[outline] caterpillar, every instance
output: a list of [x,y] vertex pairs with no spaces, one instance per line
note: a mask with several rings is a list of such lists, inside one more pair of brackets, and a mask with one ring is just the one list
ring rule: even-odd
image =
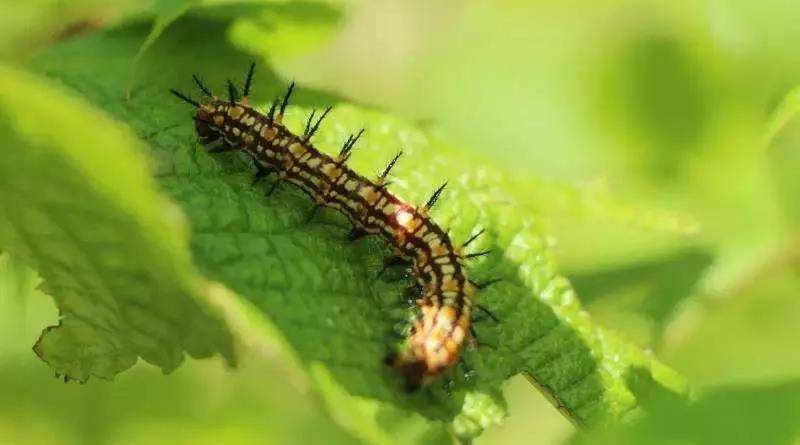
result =
[[366,235],[379,235],[389,243],[394,255],[385,261],[385,266],[401,264],[410,267],[416,304],[420,307],[403,346],[388,355],[384,360],[403,376],[406,390],[415,390],[427,384],[459,362],[463,347],[477,338],[472,323],[473,310],[477,307],[496,319],[490,312],[475,302],[475,292],[494,282],[478,283],[466,278],[465,261],[490,252],[465,253],[465,248],[484,232],[480,231],[460,245],[453,244],[449,235],[430,216],[430,211],[440,197],[446,185],[442,184],[423,206],[413,206],[388,190],[388,176],[403,152],[396,154],[377,178],[373,180],[359,174],[348,167],[347,162],[364,130],[349,136],[336,157],[321,153],[310,141],[332,107],[326,109],[318,115],[313,110],[308,118],[302,135],[294,134],[281,122],[295,86],[292,81],[281,101],[274,100],[265,115],[248,105],[255,64],[250,64],[240,99],[238,89],[232,81],[227,81],[228,99],[215,96],[197,75],[191,76],[205,99],[199,102],[173,88],[170,92],[195,108],[193,119],[199,142],[207,147],[210,152],[241,150],[251,157],[256,168],[256,181],[274,173],[278,176],[269,193],[282,181],[294,184],[314,200],[314,212],[323,207],[331,207],[343,214],[354,225],[348,238],[356,239]]

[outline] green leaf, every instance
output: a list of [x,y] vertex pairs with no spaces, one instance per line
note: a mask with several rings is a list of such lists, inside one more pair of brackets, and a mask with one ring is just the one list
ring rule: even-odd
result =
[[621,202],[612,195],[606,181],[600,180],[578,185],[553,181],[538,180],[527,175],[523,178],[518,178],[514,183],[515,198],[521,203],[536,209],[557,221],[554,226],[563,223],[580,224],[584,227],[594,225],[612,225],[629,229],[642,229],[658,233],[687,236],[695,235],[699,230],[699,222],[690,215],[678,212],[653,209],[636,206]]
[[763,139],[763,143],[764,147],[769,147],[781,133],[797,115],[800,110],[800,87],[796,87],[788,92],[780,103],[772,112],[768,119]]
[[132,0],[72,0],[68,2],[45,1],[13,2],[8,1],[0,3],[0,59],[27,59],[35,49],[46,47],[60,40],[117,22],[122,18],[142,13],[149,8],[148,2]]
[[269,7],[262,7],[248,15],[243,15],[234,21],[229,32],[230,40],[239,47],[248,52],[260,55],[267,59],[295,57],[317,48],[331,37],[341,20],[341,11],[323,3],[313,3],[296,2],[284,4],[276,4]]
[[170,24],[187,12],[192,5],[198,2],[198,0],[156,0],[152,10],[156,15],[151,29],[139,49],[134,59],[134,63],[141,59],[141,58]]
[[572,445],[616,444],[620,445],[635,444],[667,445],[678,444],[729,445],[750,445],[756,443],[766,445],[788,445],[796,442],[800,429],[796,416],[800,409],[800,382],[792,381],[760,387],[735,387],[719,388],[703,396],[696,403],[688,404],[684,401],[672,398],[661,398],[654,405],[650,416],[633,426],[620,426],[595,432],[571,441]]
[[[578,424],[594,424],[634,415],[639,411],[638,386],[629,385],[633,377],[645,372],[654,383],[681,392],[683,380],[648,355],[592,323],[569,284],[557,271],[537,215],[518,203],[501,166],[486,166],[486,161],[447,143],[446,138],[380,112],[353,105],[317,91],[300,88],[286,116],[290,128],[299,129],[312,106],[337,105],[315,140],[315,145],[333,153],[349,133],[365,126],[369,130],[353,157],[353,166],[361,172],[377,172],[400,147],[406,154],[394,173],[393,189],[411,202],[422,202],[444,178],[451,184],[433,216],[461,240],[482,226],[490,230],[473,248],[490,248],[495,252],[470,268],[470,276],[479,281],[500,276],[504,281],[480,293],[479,300],[501,319],[497,324],[485,317],[475,325],[481,347],[467,349],[464,359],[473,372],[459,368],[449,381],[444,378],[414,395],[400,392],[397,375],[382,365],[382,357],[397,342],[394,331],[407,324],[408,310],[402,293],[405,283],[376,279],[388,247],[373,237],[353,243],[345,241],[346,221],[335,212],[326,212],[310,223],[305,222],[313,205],[304,194],[284,184],[271,198],[264,197],[268,184],[252,185],[252,164],[241,154],[211,156],[195,143],[189,108],[166,93],[170,87],[191,91],[190,73],[198,72],[218,91],[224,78],[242,78],[250,59],[214,37],[224,33],[224,23],[184,18],[172,25],[141,62],[143,85],[126,104],[118,94],[126,57],[133,57],[141,32],[131,28],[62,45],[40,56],[38,68],[66,83],[132,127],[148,143],[161,187],[180,205],[190,221],[192,257],[205,276],[225,284],[254,305],[279,328],[302,362],[309,367],[319,390],[341,413],[336,417],[347,421],[367,441],[382,443],[380,429],[366,421],[379,412],[403,413],[402,409],[450,424],[446,427],[461,438],[470,438],[503,419],[505,409],[499,389],[505,379],[524,372],[568,416]],[[257,69],[254,103],[263,105],[286,86],[264,64]],[[442,423],[434,423],[409,436],[440,442]],[[91,68],[97,60],[105,60],[102,73]]]
[[187,12],[198,0],[155,0],[153,7],[153,11],[156,16],[149,33],[146,36],[132,60],[130,78],[130,82],[126,89],[126,96],[129,97],[134,83],[136,79],[136,70],[139,62],[150,48],[163,33],[169,25]]
[[[693,246],[652,259],[599,270],[580,271],[569,275],[571,280],[583,303],[592,308],[592,314],[597,315],[596,304],[610,306],[610,311],[617,315],[627,308],[644,316],[654,327],[652,345],[657,346],[661,343],[663,331],[678,305],[694,294],[704,273],[711,264],[714,257],[709,249]],[[630,300],[632,295],[635,301],[628,304],[620,304],[621,296]]]
[[800,301],[796,297],[800,291],[796,262],[800,244],[783,243],[773,256],[769,257],[734,287],[724,289],[691,302],[669,329],[670,337],[662,354],[669,362],[688,376],[696,388],[743,382],[774,381],[800,377],[800,360],[794,342],[786,340],[794,338],[800,319]]
[[178,209],[158,194],[135,135],[88,104],[46,81],[10,68],[0,67],[0,134],[6,146],[0,159],[0,245],[36,269],[44,280],[43,288],[56,299],[62,315],[58,326],[47,328],[34,349],[59,375],[83,381],[91,375],[109,378],[133,365],[139,356],[169,372],[181,363],[185,351],[198,358],[220,353],[233,362],[232,340],[229,330],[204,298],[202,281],[196,276],[188,254],[185,224]]
[[[770,172],[775,185],[775,194],[783,198],[783,205],[793,226],[800,220],[800,177],[796,174],[800,166],[800,120],[797,115],[800,110],[800,87],[796,87],[787,93],[783,100],[772,113],[767,122],[767,128],[764,138],[764,145],[770,164]],[[795,236],[794,232],[789,236]]]

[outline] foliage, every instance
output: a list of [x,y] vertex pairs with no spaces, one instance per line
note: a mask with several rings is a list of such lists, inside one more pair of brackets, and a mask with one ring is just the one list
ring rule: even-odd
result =
[[[139,29],[120,29],[111,35],[79,39],[45,52],[39,67],[128,124],[151,147],[159,183],[182,208],[190,220],[193,258],[204,275],[221,282],[255,305],[279,327],[305,364],[320,363],[347,392],[411,409],[434,419],[451,420],[456,435],[469,437],[501,419],[503,411],[497,385],[518,372],[529,374],[566,414],[580,423],[595,423],[623,415],[637,408],[636,395],[624,381],[634,369],[654,369],[654,379],[678,390],[683,383],[658,364],[593,325],[582,312],[568,284],[557,275],[535,223],[503,191],[502,174],[478,167],[483,162],[463,156],[440,140],[398,120],[341,103],[317,142],[329,147],[361,124],[374,129],[359,148],[357,167],[377,169],[388,147],[403,145],[407,157],[397,172],[397,189],[417,202],[443,174],[458,176],[457,184],[448,190],[448,207],[436,216],[449,223],[455,236],[465,238],[480,225],[489,227],[491,235],[480,248],[492,248],[498,253],[474,268],[475,277],[501,277],[506,281],[483,293],[482,298],[501,321],[495,326],[489,321],[478,324],[478,338],[494,346],[468,351],[469,381],[458,375],[411,397],[403,394],[379,360],[393,342],[391,332],[406,317],[399,285],[374,279],[383,249],[372,240],[346,245],[341,220],[329,215],[316,224],[302,224],[310,204],[298,193],[285,189],[269,200],[250,184],[251,167],[238,156],[217,161],[197,148],[185,108],[166,96],[169,85],[188,85],[189,69],[197,70],[214,83],[232,68],[245,66],[245,57],[213,41],[193,49],[177,48],[186,37],[219,26],[213,22],[185,19],[171,29],[138,67],[142,77],[128,102],[119,95],[128,63],[105,63],[102,77],[93,74],[90,61],[123,57],[143,39]],[[131,365],[137,355],[169,372],[181,357],[175,351],[156,354],[165,337],[187,338],[198,344],[181,345],[193,355],[204,356],[215,350],[230,355],[229,346],[219,346],[195,332],[168,335],[164,332],[185,322],[190,328],[210,330],[211,321],[179,316],[191,313],[184,304],[170,303],[169,284],[141,282],[135,288],[122,271],[132,268],[131,276],[162,275],[175,280],[188,273],[153,260],[167,258],[158,238],[181,239],[157,223],[163,212],[133,224],[156,233],[136,238],[126,226],[115,224],[106,207],[157,199],[145,184],[128,184],[125,176],[114,169],[142,169],[143,162],[134,158],[137,149],[94,130],[93,123],[69,120],[88,113],[69,103],[44,102],[65,115],[46,114],[51,121],[65,120],[63,126],[49,125],[53,134],[44,145],[51,150],[30,161],[21,156],[5,165],[14,184],[36,168],[54,172],[48,179],[66,196],[50,197],[51,192],[39,185],[41,202],[33,206],[53,215],[52,206],[73,210],[80,203],[94,209],[85,219],[73,215],[75,227],[89,230],[85,235],[61,223],[57,214],[20,240],[9,237],[5,244],[38,269],[48,284],[66,272],[52,273],[35,252],[47,251],[50,238],[36,235],[60,230],[80,244],[64,254],[61,264],[101,264],[88,271],[109,293],[95,298],[90,288],[71,289],[68,298],[56,283],[47,288],[60,302],[64,321],[102,318],[91,309],[70,308],[63,302],[117,298],[121,307],[103,308],[124,316],[105,323],[98,332],[67,334],[69,323],[55,332],[75,343],[42,342],[37,348],[67,378],[107,377]],[[79,140],[75,143],[99,179],[73,179],[75,190],[65,187],[55,172],[67,174],[56,155],[74,145],[60,135],[69,129]],[[89,341],[110,326],[121,329],[114,341],[142,338],[122,360],[115,351],[113,367],[96,369],[104,351]],[[60,93],[9,71],[5,81],[21,94],[17,100],[35,95],[43,101],[57,101]],[[123,239],[100,239],[105,255],[119,251],[122,258],[94,257],[89,239],[98,236],[99,227]],[[13,218],[28,211],[22,199],[7,210],[8,235],[27,225]],[[120,278],[133,295],[153,295],[149,301],[162,301],[151,309],[148,300],[128,302],[112,281]],[[10,136],[26,141],[35,130],[32,121],[12,127]],[[300,89],[297,102],[302,106],[325,101],[326,96]],[[270,92],[280,88],[275,76],[261,69],[259,85]],[[100,193],[114,193],[105,201],[92,202],[80,188],[94,185]],[[289,110],[290,126],[299,126],[308,110],[300,107]],[[143,317],[152,312],[166,319],[157,325]],[[83,350],[93,350],[91,361],[80,355]],[[6,103],[7,114],[22,106]],[[191,66],[187,60],[214,62]],[[44,114],[40,109],[29,107],[33,116]],[[141,210],[135,208],[124,211],[136,217]],[[39,157],[50,159],[53,165],[42,165]],[[503,206],[488,205],[495,200],[505,201]],[[29,142],[34,153],[40,144]],[[155,271],[140,271],[145,264]]]
[[[380,3],[349,4],[211,0],[116,4],[87,0],[60,7],[41,2],[0,11],[10,24],[37,19],[35,30],[7,25],[0,53],[0,133],[5,147],[0,156],[0,306],[26,314],[34,282],[56,302],[59,316],[39,307],[33,321],[0,320],[5,345],[26,341],[15,332],[57,321],[38,341],[34,351],[63,379],[115,378],[116,383],[89,382],[86,391],[48,387],[60,407],[101,394],[150,385],[188,404],[214,403],[181,387],[209,383],[266,397],[243,398],[246,409],[231,403],[221,416],[241,427],[241,434],[208,432],[208,440],[302,442],[304,430],[280,427],[281,420],[307,418],[318,442],[326,430],[334,443],[439,443],[493,440],[505,418],[522,432],[535,411],[518,403],[537,397],[509,379],[521,374],[582,431],[570,443],[732,443],[761,439],[766,443],[790,443],[795,437],[797,357],[786,344],[797,322],[797,203],[796,70],[780,68],[791,53],[763,43],[790,31],[758,21],[777,17],[769,4],[734,26],[724,20],[745,17],[733,4],[712,10],[715,34],[680,9],[660,4],[632,27],[624,0],[561,15],[520,4],[427,7],[408,47],[390,47],[390,58],[358,50],[382,44],[348,34],[367,16],[373,28],[404,22],[410,4],[388,21]],[[253,167],[242,154],[210,155],[196,144],[189,109],[168,94],[169,87],[191,92],[191,74],[198,73],[219,92],[228,77],[239,83],[250,60],[258,60],[254,102],[264,108],[297,75],[299,87],[286,119],[296,131],[312,109],[336,105],[314,142],[324,151],[334,152],[351,131],[368,129],[351,162],[359,172],[378,171],[399,148],[405,151],[391,187],[412,202],[422,202],[443,179],[450,184],[434,215],[459,240],[485,227],[488,234],[473,248],[493,250],[469,268],[475,279],[503,278],[478,296],[499,320],[477,319],[477,341],[454,372],[417,394],[404,394],[380,358],[400,340],[412,310],[402,296],[409,279],[399,270],[377,279],[387,247],[375,238],[346,242],[347,222],[333,211],[306,222],[312,202],[285,184],[267,198],[268,183],[252,184]],[[130,436],[134,427],[88,407],[85,416],[96,418],[94,444]],[[198,358],[218,355],[231,365],[255,360],[260,370],[208,371],[206,361],[183,363],[185,354]],[[171,375],[158,382],[150,377],[126,387],[126,379],[147,367],[124,372],[140,358]],[[756,37],[758,51],[737,49],[729,33],[746,28]],[[687,401],[684,379],[653,357],[654,350],[702,389]],[[31,386],[30,366],[7,374],[8,385]],[[76,424],[74,415],[55,408],[43,411],[59,425]],[[161,433],[156,419],[145,434],[167,443],[182,433]],[[774,82],[766,85],[743,68],[756,62]],[[247,411],[272,418],[267,428],[244,421]],[[43,428],[32,443],[69,433]],[[608,16],[620,17],[619,33],[602,27]],[[11,401],[0,412],[25,418]],[[0,421],[0,436],[21,437]],[[741,406],[770,406],[752,415]],[[489,427],[489,439],[476,438]]]
[[[182,217],[173,206],[155,193],[155,186],[136,147],[139,143],[127,128],[115,123],[80,100],[59,92],[36,78],[11,69],[0,71],[6,92],[2,97],[2,134],[16,155],[2,157],[2,244],[35,268],[45,279],[44,288],[55,297],[61,312],[60,326],[46,329],[34,349],[63,378],[84,381],[91,375],[108,378],[133,365],[138,355],[170,372],[182,362],[184,350],[197,358],[221,353],[233,361],[232,339],[220,316],[213,315],[204,300],[201,281],[195,276],[190,262]],[[53,172],[41,179],[36,172]],[[42,116],[47,116],[47,125],[42,125]]]
[[677,398],[663,398],[655,402],[652,410],[654,414],[630,428],[612,428],[600,430],[570,442],[576,445],[603,444],[611,443],[622,444],[649,443],[654,444],[694,443],[711,445],[720,444],[750,444],[755,442],[765,444],[792,444],[800,432],[794,413],[800,409],[800,389],[795,381],[761,387],[743,388],[718,388],[703,396],[701,400],[693,404]]

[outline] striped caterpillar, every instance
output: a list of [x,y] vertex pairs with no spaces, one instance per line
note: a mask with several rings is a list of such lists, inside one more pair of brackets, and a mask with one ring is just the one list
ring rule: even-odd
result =
[[314,121],[315,111],[310,114],[302,135],[295,135],[281,123],[294,86],[292,82],[279,105],[275,100],[265,115],[250,107],[248,101],[254,70],[252,63],[244,84],[241,100],[235,84],[228,80],[228,100],[216,97],[196,75],[193,80],[207,100],[199,102],[176,90],[170,90],[174,95],[195,107],[194,122],[200,143],[209,147],[210,152],[242,150],[251,157],[257,170],[256,181],[272,173],[280,178],[273,183],[270,194],[281,181],[292,183],[311,197],[315,203],[313,215],[321,207],[331,207],[342,213],[354,226],[348,237],[354,239],[371,234],[382,236],[392,247],[395,254],[384,265],[409,265],[415,285],[416,302],[420,309],[402,348],[387,357],[386,362],[404,376],[406,390],[416,390],[458,363],[463,345],[476,338],[472,325],[473,308],[478,307],[494,319],[493,315],[474,301],[475,292],[496,280],[481,284],[469,280],[465,273],[464,260],[487,254],[488,251],[465,254],[464,249],[484,231],[479,232],[460,246],[454,245],[447,232],[431,219],[429,212],[441,195],[447,183],[440,186],[423,206],[415,207],[389,191],[387,178],[402,153],[398,153],[374,181],[350,169],[346,164],[363,130],[347,138],[337,156],[333,157],[322,153],[312,145],[311,139],[331,109],[327,108]]

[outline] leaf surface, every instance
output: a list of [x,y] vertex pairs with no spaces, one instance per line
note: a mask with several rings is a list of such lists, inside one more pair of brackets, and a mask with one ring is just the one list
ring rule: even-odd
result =
[[594,432],[571,441],[571,445],[618,444],[622,445],[646,443],[656,445],[664,444],[747,445],[754,443],[776,445],[795,443],[800,431],[795,415],[800,409],[800,385],[796,380],[783,383],[757,387],[720,387],[702,396],[696,403],[688,404],[683,400],[668,397],[660,398],[653,404],[652,415],[631,426],[618,426]]
[[142,151],[143,144],[125,126],[113,121],[81,99],[46,81],[14,69],[0,67],[0,129],[5,145],[0,161],[0,245],[35,268],[44,280],[43,288],[54,297],[61,311],[59,326],[46,329],[34,350],[60,374],[83,382],[91,375],[108,378],[131,366],[139,356],[169,372],[181,363],[185,351],[198,358],[220,353],[233,362],[232,337],[220,314],[204,298],[203,283],[194,271],[187,249],[186,227],[180,210],[158,193]]
[[[403,295],[404,279],[388,282],[376,277],[388,248],[376,238],[346,242],[347,221],[331,210],[306,223],[313,204],[301,192],[283,184],[270,198],[264,195],[270,184],[252,184],[253,166],[242,154],[211,155],[195,144],[190,109],[167,94],[170,87],[191,91],[190,74],[199,72],[218,92],[227,78],[241,81],[250,59],[221,41],[226,23],[182,17],[167,30],[142,60],[140,81],[128,102],[123,101],[125,56],[133,57],[142,38],[142,29],[129,28],[60,45],[39,58],[37,68],[67,84],[129,126],[148,144],[158,183],[182,209],[191,225],[191,255],[204,276],[224,284],[253,305],[281,331],[303,364],[314,370],[310,375],[326,398],[338,400],[337,409],[347,410],[360,405],[359,420],[403,409],[450,424],[447,428],[463,439],[476,436],[487,426],[499,423],[505,414],[500,385],[511,376],[523,372],[571,419],[579,424],[601,423],[638,413],[642,380],[680,392],[684,381],[648,355],[592,323],[566,279],[560,276],[549,252],[550,240],[541,232],[541,219],[514,198],[522,184],[505,179],[504,167],[448,144],[445,136],[391,116],[348,103],[332,95],[300,88],[287,114],[289,128],[301,129],[309,110],[331,104],[337,106],[313,142],[324,151],[335,152],[348,134],[364,126],[368,129],[351,160],[357,171],[377,173],[399,148],[405,155],[394,172],[393,190],[413,203],[422,203],[445,178],[450,186],[433,215],[458,241],[485,227],[489,232],[472,247],[494,251],[470,268],[470,276],[479,282],[496,277],[504,280],[479,294],[480,302],[501,320],[498,324],[485,317],[475,323],[479,346],[469,349],[451,379],[442,379],[414,395],[400,392],[397,376],[382,365],[382,358],[397,342],[411,312]],[[287,84],[262,64],[257,70],[254,102],[263,106]],[[380,443],[374,426],[358,421],[351,428],[364,432],[362,439]],[[424,428],[418,437],[440,442],[441,433]],[[108,60],[101,73],[91,67],[98,60]]]

